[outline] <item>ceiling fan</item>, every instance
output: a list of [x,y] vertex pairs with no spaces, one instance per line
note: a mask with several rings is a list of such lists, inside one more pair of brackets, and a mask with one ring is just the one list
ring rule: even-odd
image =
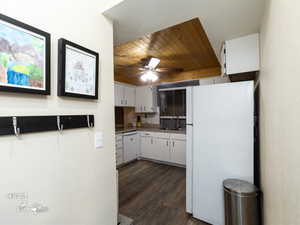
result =
[[160,59],[153,57],[147,57],[149,58],[142,59],[140,65],[115,65],[118,67],[137,69],[137,70],[144,71],[140,78],[141,80],[145,82],[149,81],[154,82],[158,79],[158,74],[161,73],[172,73],[181,72],[184,70],[180,68],[157,68],[160,62]]

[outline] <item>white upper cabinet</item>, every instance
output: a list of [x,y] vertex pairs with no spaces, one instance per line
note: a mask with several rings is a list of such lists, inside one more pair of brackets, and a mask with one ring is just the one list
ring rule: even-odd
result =
[[119,85],[120,84],[115,84],[114,89],[115,87],[114,91],[115,89],[115,106],[121,106],[123,102],[124,94],[123,86]]
[[139,113],[151,113],[156,112],[157,108],[157,103],[156,88],[151,86],[143,86],[141,87],[137,87],[136,90],[136,112]]
[[157,103],[156,88],[151,86],[147,86],[137,87],[117,82],[115,84],[115,106],[131,107],[135,107],[137,113],[153,113],[157,111]]
[[119,83],[115,83],[115,106],[134,107],[135,107],[135,87],[124,84]]
[[125,94],[124,95],[125,97],[124,98],[126,106],[135,107],[135,89],[136,91],[135,87],[126,87],[125,85],[124,90]]
[[237,74],[246,72],[259,71],[260,69],[260,59],[259,54],[260,56],[259,45],[259,34],[254,34],[231,40],[225,42],[223,49],[221,58],[223,66],[223,72],[229,75],[233,74]]

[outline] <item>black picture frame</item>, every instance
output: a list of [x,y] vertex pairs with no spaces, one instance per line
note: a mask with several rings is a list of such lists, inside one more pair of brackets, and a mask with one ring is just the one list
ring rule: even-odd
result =
[[[98,92],[99,70],[99,54],[96,52],[74,43],[63,38],[58,39],[58,81],[57,86],[58,92],[58,96],[71,97],[79,98],[94,99],[98,99]],[[77,93],[68,92],[66,89],[66,50],[67,46],[69,46],[82,52],[86,53],[95,57],[95,70],[94,72],[95,76],[94,91],[94,95],[90,95]]]
[[[51,77],[50,73],[51,73],[50,69],[51,65],[51,37],[50,33],[48,33],[39,29],[24,23],[12,18],[2,14],[0,14],[0,23],[6,23],[6,24],[14,26],[15,28],[19,28],[24,31],[24,33],[27,31],[31,33],[32,35],[36,34],[38,36],[42,36],[44,39],[45,50],[44,59],[44,72],[43,76],[44,80],[44,88],[42,89],[36,89],[28,87],[17,86],[17,85],[13,87],[11,86],[7,86],[3,84],[2,85],[0,81],[0,91],[6,92],[25,93],[33,94],[46,95],[50,95],[51,93],[51,84],[50,77]],[[0,51],[1,53],[1,48]]]

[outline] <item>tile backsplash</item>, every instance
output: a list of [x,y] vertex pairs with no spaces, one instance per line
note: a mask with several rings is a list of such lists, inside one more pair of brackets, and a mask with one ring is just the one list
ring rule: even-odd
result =
[[157,113],[146,113],[148,114],[142,113],[135,113],[135,109],[130,107],[115,107],[116,119],[116,126],[117,128],[124,127],[122,128],[134,127],[136,126],[137,116],[140,116],[143,125],[158,125],[158,127],[160,123],[159,108],[157,109]]
[[141,116],[142,123],[145,124],[154,124],[158,125],[160,124],[160,120],[159,107],[157,107],[157,113],[146,114],[140,113],[135,115],[137,115]]

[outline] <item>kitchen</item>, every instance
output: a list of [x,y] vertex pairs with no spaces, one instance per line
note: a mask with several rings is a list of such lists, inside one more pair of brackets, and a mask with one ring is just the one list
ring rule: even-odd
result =
[[[259,34],[255,33],[234,39],[225,41],[219,56],[215,54],[202,26],[200,21],[196,18],[159,31],[153,34],[119,45],[115,47],[115,115],[116,137],[116,165],[119,171],[119,203],[120,213],[132,219],[138,224],[148,224],[155,218],[153,223],[158,224],[160,219],[164,218],[163,222],[173,219],[175,224],[182,218],[182,213],[186,213],[180,224],[186,224],[192,221],[196,224],[203,224],[203,221],[214,224],[222,224],[224,215],[222,203],[222,181],[231,177],[243,179],[255,183],[258,175],[255,155],[258,150],[255,146],[255,140],[253,134],[253,127],[258,127],[254,122],[254,101],[253,97],[257,86],[256,77],[259,70]],[[198,57],[204,57],[207,64],[194,60],[195,53],[186,37],[192,28],[198,30],[199,45],[204,46],[209,50],[205,55],[198,49]],[[189,49],[189,53],[182,58],[173,57],[172,61],[164,55],[166,51],[160,51],[155,47],[148,46],[144,41],[154,39],[158,46],[175,43],[171,55]],[[175,181],[180,188],[170,192],[170,187]],[[181,205],[176,208],[171,208],[175,213],[169,214],[170,204]],[[176,193],[178,199],[170,201],[170,196]],[[196,190],[200,187],[209,190],[205,192]],[[158,199],[156,203],[151,201],[151,196]],[[159,193],[169,193],[164,195],[154,194],[155,190]],[[165,177],[168,172],[170,177],[167,182]],[[227,154],[222,153],[222,149],[226,149]],[[168,206],[160,206],[159,201]],[[199,67],[196,71],[189,68]],[[217,58],[221,58],[221,67]],[[215,149],[208,153],[207,149]],[[212,169],[208,164],[215,165]],[[159,207],[160,212],[155,211]]]
[[[115,82],[115,96],[116,136],[116,154],[117,166],[119,166],[140,158],[153,160],[185,167],[186,161],[186,87],[170,87],[170,84],[166,85],[150,86],[133,86],[125,83]],[[217,78],[207,78],[194,82],[187,82],[173,83],[172,86],[201,84],[203,85],[227,82],[226,78]]]
[[[116,135],[116,157],[118,166],[136,159],[141,158],[149,159],[167,163],[172,163],[181,166],[185,166],[185,141],[186,137],[185,132],[185,112],[181,110],[182,115],[174,116],[177,113],[166,116],[161,116],[167,113],[158,110],[162,108],[157,106],[158,98],[163,96],[158,94],[166,92],[174,92],[174,98],[178,92],[182,90],[164,91],[164,88],[157,91],[157,87],[151,86],[139,87],[135,88],[124,84],[118,83],[116,85],[116,92],[121,93],[124,93],[123,98],[120,102],[124,102],[126,109],[118,108],[123,105],[118,105],[117,111],[122,111],[126,113],[125,117],[126,125],[125,127],[119,124]],[[182,100],[180,107],[185,108],[184,102]],[[182,125],[182,127],[175,127],[176,122]],[[175,128],[171,129],[168,126],[171,122],[171,124]],[[132,96],[136,98],[132,102]],[[142,122],[136,122],[136,120],[142,120]],[[128,96],[131,90],[132,94]],[[114,97],[119,98],[117,94]],[[136,105],[130,104],[136,102]],[[184,96],[180,97],[184,100]],[[171,106],[175,103],[170,103]]]

